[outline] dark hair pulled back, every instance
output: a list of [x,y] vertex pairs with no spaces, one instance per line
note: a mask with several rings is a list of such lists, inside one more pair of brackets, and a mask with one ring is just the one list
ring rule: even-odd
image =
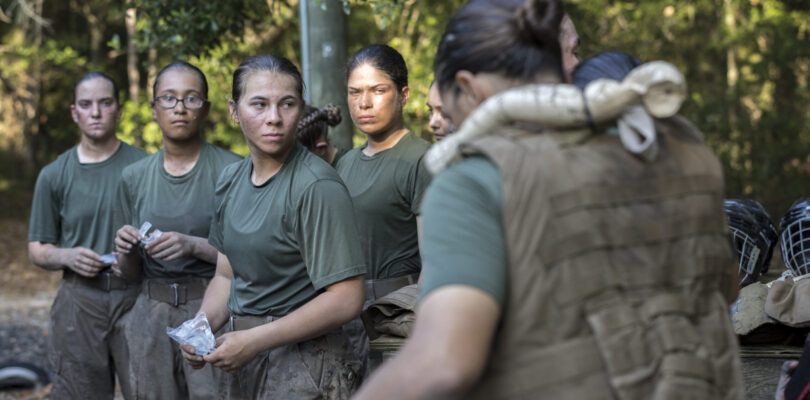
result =
[[358,67],[364,64],[368,64],[381,71],[387,75],[394,83],[398,91],[408,86],[408,70],[404,59],[400,53],[395,49],[387,45],[381,44],[373,44],[364,47],[355,53],[350,59],[347,65],[347,81],[352,72]]
[[296,135],[299,142],[307,148],[313,148],[319,139],[327,134],[329,125],[333,127],[339,124],[342,120],[340,107],[333,104],[328,104],[322,108],[318,108],[307,105],[304,110],[303,118],[299,121]]
[[117,104],[120,104],[119,97],[119,89],[117,84],[113,78],[109,75],[103,72],[99,71],[93,71],[85,74],[76,82],[74,86],[73,97],[74,104],[76,100],[76,93],[79,85],[83,82],[98,78],[103,79],[111,83],[113,91],[113,96]]
[[176,61],[162,68],[158,73],[153,84],[153,97],[157,97],[157,88],[162,75],[168,71],[174,69],[186,69],[195,73],[201,81],[202,87],[202,95],[204,99],[208,99],[208,83],[205,74],[197,67],[187,62],[181,61]]
[[296,85],[296,89],[299,99],[303,100],[304,83],[301,75],[297,67],[288,58],[268,54],[251,57],[242,62],[233,74],[232,93],[232,100],[238,102],[242,96],[243,92],[245,88],[246,80],[250,72],[259,71],[265,71],[285,74],[291,76],[295,81]]
[[553,74],[562,80],[561,51],[559,41],[559,27],[565,11],[560,0],[471,0],[455,13],[449,22],[440,42],[434,63],[434,75],[441,91],[455,87],[455,76],[458,71],[465,70],[475,73],[483,72],[498,73],[507,78],[530,82],[540,73]]
[[622,81],[632,70],[641,65],[641,61],[637,58],[624,53],[613,51],[608,51],[596,55],[585,60],[578,65],[573,73],[573,83],[581,89],[583,89],[592,81],[603,78],[619,81]]

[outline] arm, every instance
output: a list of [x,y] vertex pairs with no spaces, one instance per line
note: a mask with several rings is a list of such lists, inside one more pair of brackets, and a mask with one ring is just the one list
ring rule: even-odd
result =
[[484,292],[469,286],[456,285],[442,287],[429,294],[419,307],[413,333],[404,346],[391,361],[383,365],[357,393],[355,399],[410,399],[461,398],[465,393],[480,377],[488,359],[490,348],[500,315],[499,307],[496,301]]
[[[224,254],[217,252],[217,258],[216,271],[206,290],[201,306],[197,314],[204,312],[213,332],[217,331],[229,320],[229,312],[227,308],[227,302],[230,291],[230,287],[232,276],[232,269],[228,259]],[[187,362],[195,369],[203,368],[206,362],[203,357],[196,354],[192,346],[181,346],[182,353]]]
[[116,262],[112,267],[115,274],[131,281],[136,281],[140,280],[142,272],[142,261],[138,252],[137,247],[140,242],[140,235],[138,231],[134,226],[128,225],[123,225],[116,233],[115,243],[117,256]]
[[68,248],[60,248],[53,244],[36,241],[32,241],[28,243],[29,257],[32,263],[42,268],[49,270],[58,270],[67,268],[85,277],[93,277],[104,268],[104,264],[99,260],[99,255],[92,250],[84,247]]
[[154,258],[169,261],[185,257],[194,257],[200,260],[213,264],[217,263],[218,259],[217,254],[217,250],[209,244],[207,238],[192,236],[183,234],[176,232],[164,232],[159,238],[145,246],[147,253]]
[[205,361],[230,373],[237,370],[250,361],[260,352],[317,337],[337,328],[359,315],[364,301],[364,290],[363,275],[350,278],[327,286],[325,291],[293,312],[277,320],[249,330],[228,333],[221,336],[217,341],[216,351],[204,357]]

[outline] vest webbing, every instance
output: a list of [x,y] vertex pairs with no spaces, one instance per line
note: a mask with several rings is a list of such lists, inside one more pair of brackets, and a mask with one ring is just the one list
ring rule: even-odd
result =
[[722,206],[723,182],[721,166],[695,129],[680,117],[656,122],[661,155],[650,164],[624,150],[617,136],[603,135],[572,135],[561,133],[531,133],[510,127],[467,144],[464,153],[482,154],[492,160],[502,173],[504,195],[503,216],[509,266],[508,292],[488,365],[480,382],[471,391],[472,398],[639,399],[737,399],[743,396],[736,338],[729,319],[727,292],[733,285],[735,270]]

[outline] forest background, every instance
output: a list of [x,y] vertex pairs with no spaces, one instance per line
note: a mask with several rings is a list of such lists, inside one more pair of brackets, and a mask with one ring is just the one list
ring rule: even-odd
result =
[[[115,77],[121,87],[124,110],[118,133],[122,139],[152,152],[160,148],[161,136],[150,110],[151,86],[158,68],[180,58],[199,66],[208,76],[212,108],[206,130],[208,140],[241,154],[248,153],[241,131],[229,119],[227,108],[233,69],[248,56],[264,53],[284,55],[301,66],[301,36],[298,0],[116,0],[0,0],[0,217],[27,218],[32,186],[40,169],[78,141],[79,133],[69,114],[74,80],[89,70],[103,70]],[[807,87],[810,70],[810,2],[799,0],[711,0],[665,1],[570,0],[565,2],[581,37],[580,53],[584,58],[606,50],[621,50],[645,60],[669,60],[686,74],[690,95],[681,112],[696,123],[724,164],[728,197],[754,198],[764,204],[776,223],[795,199],[807,195],[805,186],[810,180],[810,92]],[[410,70],[411,99],[405,110],[407,125],[428,139],[426,98],[436,46],[450,15],[464,1],[456,0],[311,0],[323,7],[340,7],[344,19],[346,51],[350,54],[369,43],[387,43],[403,53]],[[338,68],[327,78],[345,83],[345,70]],[[355,132],[354,145],[362,143],[362,136]],[[343,124],[352,124],[346,112]]]

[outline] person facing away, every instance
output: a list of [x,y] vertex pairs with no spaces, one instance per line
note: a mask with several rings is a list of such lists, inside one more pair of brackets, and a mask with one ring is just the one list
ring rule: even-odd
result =
[[[404,125],[403,109],[409,98],[407,66],[401,54],[387,45],[375,44],[362,48],[349,59],[347,71],[348,104],[353,123],[368,139],[365,144],[348,152],[337,164],[336,169],[350,192],[360,233],[360,241],[364,244],[368,271],[366,278],[366,306],[376,299],[402,287],[417,282],[421,266],[418,238],[419,217],[422,197],[431,179],[421,161],[430,144],[418,137]],[[368,339],[359,317],[346,327],[359,358],[365,361],[368,349]]]
[[304,112],[298,124],[296,136],[298,141],[310,151],[334,167],[338,160],[349,150],[343,149],[339,149],[331,144],[328,135],[328,128],[336,126],[342,121],[341,108],[333,104],[329,104],[320,109],[309,105],[304,106]]
[[430,86],[428,93],[427,104],[430,117],[429,122],[429,126],[437,143],[453,132],[453,127],[448,118],[446,118],[442,113],[442,102],[435,81],[433,81]]
[[[178,347],[166,333],[166,326],[176,327],[194,316],[201,303],[207,285],[214,273],[217,252],[207,241],[210,225],[215,212],[214,193],[217,178],[226,166],[242,159],[238,155],[210,144],[203,139],[201,128],[209,109],[207,79],[198,68],[185,62],[175,62],[164,67],[157,75],[153,88],[152,113],[162,132],[163,149],[124,169],[116,195],[117,201],[116,224],[118,228],[115,241],[119,256],[118,273],[143,280],[142,289],[133,308],[120,322],[126,332],[132,356],[132,385],[137,399],[217,398],[216,387],[217,375],[212,367],[195,371],[184,363]],[[147,233],[148,241],[140,235],[139,227],[147,221],[163,234]]]
[[[514,121],[463,144],[466,158],[438,174],[424,200],[424,266],[421,298],[412,335],[398,354],[375,373],[355,397],[359,399],[467,398],[472,399],[552,398],[557,399],[738,399],[743,397],[737,342],[727,311],[737,285],[722,207],[723,192],[722,167],[694,127],[680,116],[654,121],[660,142],[657,157],[648,159],[628,152],[617,135],[602,133],[602,129],[554,132],[535,123]],[[472,0],[460,8],[448,23],[433,65],[446,112],[458,126],[486,99],[517,86],[529,84],[554,84],[564,81],[557,30],[563,11],[561,2],[553,0]]]
[[28,237],[28,250],[32,263],[47,270],[62,271],[63,277],[51,310],[48,356],[53,371],[51,396],[61,399],[113,399],[117,374],[124,396],[131,397],[128,376],[129,357],[122,330],[115,323],[134,304],[139,285],[111,275],[108,261],[102,261],[100,257],[114,251],[113,194],[125,167],[148,154],[121,141],[114,135],[121,111],[117,84],[108,74],[92,71],[79,79],[74,88],[74,100],[70,107],[72,117],[81,131],[79,144],[63,153],[40,171],[34,191]]
[[195,369],[211,364],[224,371],[220,385],[220,399],[347,399],[359,382],[359,363],[341,326],[359,315],[363,300],[363,276],[366,270],[349,193],[334,169],[296,141],[296,129],[304,107],[302,78],[297,68],[286,58],[270,55],[260,55],[246,60],[234,71],[232,97],[229,101],[231,116],[242,129],[251,154],[243,160],[227,167],[218,180],[216,194],[216,214],[211,223],[210,244],[217,249],[217,270],[200,307],[215,330],[227,325],[225,333],[217,339],[215,352],[203,356],[194,354],[194,348],[183,346],[184,357]]

